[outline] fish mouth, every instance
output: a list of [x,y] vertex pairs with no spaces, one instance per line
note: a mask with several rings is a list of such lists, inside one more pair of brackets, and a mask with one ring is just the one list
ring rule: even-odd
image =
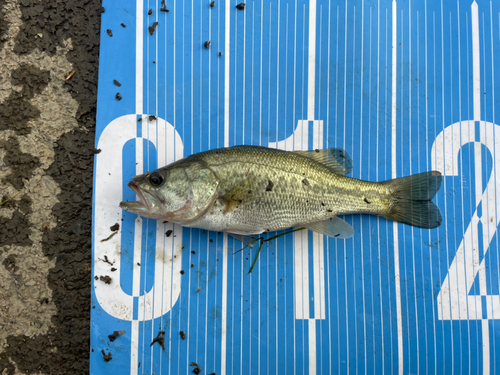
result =
[[125,201],[120,202],[120,206],[122,209],[142,215],[149,211],[150,206],[145,198],[144,192],[139,188],[140,187],[131,180],[127,185],[130,189],[134,191],[139,198],[139,201],[127,202],[123,202]]
[[149,209],[149,206],[142,190],[132,181],[131,181],[126,185],[130,188],[136,193],[140,200],[140,203],[147,209]]

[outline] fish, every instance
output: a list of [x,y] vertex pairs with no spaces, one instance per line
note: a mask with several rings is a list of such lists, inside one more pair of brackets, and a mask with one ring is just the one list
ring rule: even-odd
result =
[[435,170],[380,182],[371,182],[345,176],[353,171],[352,159],[346,151],[340,148],[320,149],[305,151],[287,151],[257,146],[234,146],[196,153],[151,172],[134,177],[127,185],[137,194],[138,201],[119,203],[122,209],[147,218],[169,221],[187,227],[228,233],[245,242],[259,234],[277,231],[299,226],[330,237],[343,239],[352,237],[354,233],[352,226],[338,216],[356,214],[371,214],[419,228],[432,229],[440,226],[443,219],[438,207],[432,200],[441,187],[442,174]]

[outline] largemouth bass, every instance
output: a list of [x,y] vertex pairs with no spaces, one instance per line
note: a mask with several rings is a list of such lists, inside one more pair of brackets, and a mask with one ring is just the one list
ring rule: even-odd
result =
[[348,214],[372,214],[417,227],[430,229],[438,227],[442,221],[440,210],[431,200],[440,188],[443,176],[438,172],[433,171],[381,182],[369,182],[344,176],[352,170],[352,161],[346,151],[337,148],[320,150],[291,152],[255,146],[236,146],[203,152],[189,156],[150,173],[134,177],[127,185],[138,195],[140,200],[135,202],[120,202],[121,208],[144,217],[170,221],[184,226],[216,231],[222,231],[237,235],[253,235],[300,226],[334,238],[347,238],[353,236],[353,228],[337,216]]

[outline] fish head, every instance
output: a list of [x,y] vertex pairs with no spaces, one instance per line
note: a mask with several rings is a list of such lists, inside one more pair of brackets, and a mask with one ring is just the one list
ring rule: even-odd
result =
[[171,165],[143,175],[136,176],[127,184],[137,195],[140,201],[132,202],[121,202],[120,207],[125,210],[147,218],[166,220],[182,224],[195,220],[205,213],[216,199],[218,184],[218,180],[213,172],[203,164],[198,162],[179,164],[175,163]]

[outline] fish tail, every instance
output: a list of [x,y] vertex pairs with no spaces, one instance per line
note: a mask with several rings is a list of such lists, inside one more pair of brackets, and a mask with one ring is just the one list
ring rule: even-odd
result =
[[430,229],[438,227],[442,222],[442,216],[438,206],[431,201],[436,194],[440,187],[442,182],[442,176],[440,172],[435,171],[431,171],[391,180],[383,182],[382,184],[388,185],[390,197],[388,212],[382,216],[390,220],[399,222],[421,228]]

